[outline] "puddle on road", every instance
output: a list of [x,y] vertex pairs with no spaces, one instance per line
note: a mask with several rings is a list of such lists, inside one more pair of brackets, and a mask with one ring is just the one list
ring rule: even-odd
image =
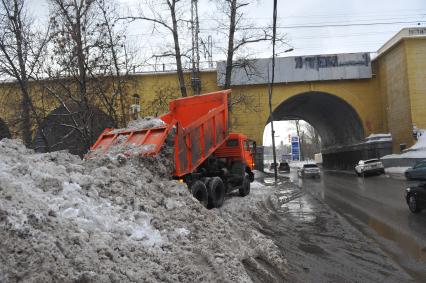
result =
[[[372,217],[365,212],[357,208],[350,203],[340,200],[331,194],[328,194],[323,200],[336,211],[340,212],[350,222],[361,231],[368,236],[373,238],[385,252],[386,252],[404,269],[418,282],[425,282],[426,274],[425,265],[426,267],[426,247],[420,244],[400,228],[392,226],[376,218]],[[373,230],[378,235],[371,235],[363,226],[364,225]],[[358,180],[358,182],[362,182],[364,180]],[[382,239],[384,239],[391,242],[387,242]]]
[[314,222],[316,217],[311,203],[307,199],[303,197],[304,193],[297,188],[285,188],[277,192],[277,198],[278,196],[280,210],[290,215],[294,219],[302,223],[310,223]]

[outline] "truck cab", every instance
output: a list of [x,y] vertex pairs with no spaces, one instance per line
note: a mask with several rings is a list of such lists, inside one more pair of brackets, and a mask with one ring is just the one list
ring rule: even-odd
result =
[[243,170],[249,177],[251,183],[254,179],[254,175],[252,171],[255,165],[254,160],[254,155],[256,151],[256,143],[249,139],[245,135],[237,133],[230,133],[228,137],[224,143],[218,148],[214,154],[215,157],[225,159],[228,168],[235,172],[240,166]]

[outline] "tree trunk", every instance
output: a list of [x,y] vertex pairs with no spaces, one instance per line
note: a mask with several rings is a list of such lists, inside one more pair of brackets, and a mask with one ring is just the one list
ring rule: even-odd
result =
[[30,113],[31,104],[28,87],[28,80],[26,72],[26,68],[24,60],[23,49],[22,51],[23,44],[22,27],[20,9],[17,0],[14,0],[14,16],[16,27],[15,34],[17,46],[17,54],[21,76],[21,80],[20,84],[21,88],[21,133],[24,144],[28,147],[31,146],[32,140]]
[[173,0],[171,4],[169,1],[169,6],[172,19],[173,29],[173,34],[175,50],[176,63],[177,67],[177,72],[179,83],[179,85],[182,97],[186,97],[187,96],[187,92],[185,84],[183,71],[182,66],[181,56],[179,43],[178,30],[176,17],[175,8],[175,0]]
[[231,85],[231,80],[233,64],[234,46],[234,37],[236,26],[235,20],[236,16],[236,12],[237,8],[236,9],[237,0],[231,0],[231,4],[230,11],[231,12],[230,17],[229,37],[228,40],[227,59],[226,63],[225,80],[224,89],[229,89]]

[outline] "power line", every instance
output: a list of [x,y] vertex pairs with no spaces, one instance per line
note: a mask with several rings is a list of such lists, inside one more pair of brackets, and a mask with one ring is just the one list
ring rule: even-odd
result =
[[[388,25],[401,24],[415,24],[426,23],[426,20],[422,20],[418,21],[405,21],[383,22],[361,23],[339,24],[326,24],[318,25],[312,24],[296,25],[278,26],[275,28],[280,29],[288,29],[311,28],[318,28],[339,27],[362,26]],[[262,30],[265,28],[259,27],[243,27],[238,30]],[[199,30],[209,31],[221,29],[219,30],[226,30],[226,28],[219,27],[217,28],[202,28]]]
[[[407,18],[414,18],[425,17],[426,13],[424,14],[420,14],[402,15],[398,15],[396,18],[395,16],[391,17],[383,17],[386,15],[381,14],[375,16],[380,16],[380,18],[374,18],[356,19],[356,17],[351,16],[352,20],[349,21],[373,21],[394,20],[398,20],[403,19],[407,20]],[[202,21],[215,21],[215,22],[223,20],[227,18],[203,18]],[[247,17],[244,19],[251,20],[269,20],[269,18],[259,17]],[[333,19],[335,18],[338,22],[342,21],[341,17],[335,17],[331,15],[326,18],[329,19]],[[280,19],[285,20],[291,19],[291,17],[283,17]],[[312,23],[315,24],[325,24],[320,22],[321,23]],[[308,17],[303,17],[304,20]],[[335,22],[330,22],[333,23],[337,23]],[[346,15],[346,19],[347,21],[347,17]]]

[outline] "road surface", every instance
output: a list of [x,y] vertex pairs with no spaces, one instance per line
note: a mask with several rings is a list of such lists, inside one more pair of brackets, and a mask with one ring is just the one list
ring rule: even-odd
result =
[[409,211],[404,198],[405,188],[410,185],[408,181],[392,179],[385,175],[362,178],[357,177],[353,174],[330,172],[323,172],[320,179],[298,179],[296,172],[292,170],[288,177],[303,191],[308,193],[318,200],[322,201],[336,211],[376,243],[415,280],[421,282],[426,282],[426,210],[419,214],[413,214]]

